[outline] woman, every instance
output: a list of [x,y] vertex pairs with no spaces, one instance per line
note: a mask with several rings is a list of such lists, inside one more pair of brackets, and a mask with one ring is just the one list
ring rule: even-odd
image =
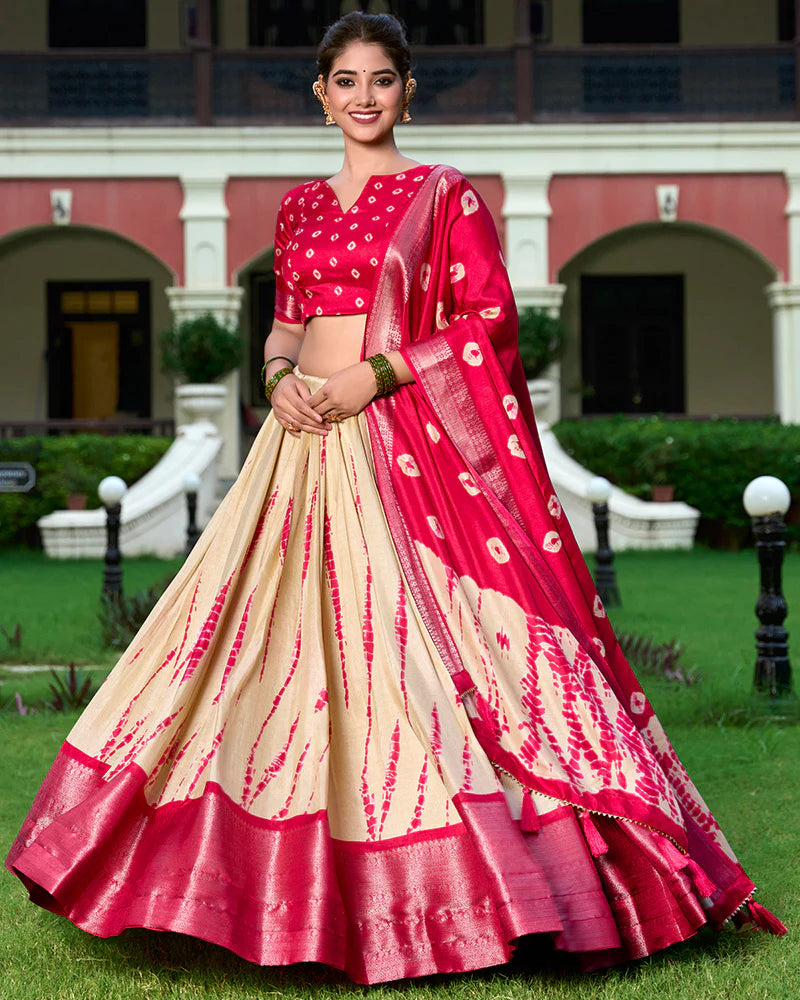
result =
[[237,482],[178,576],[62,748],[7,861],[37,901],[99,936],[136,926],[182,931],[216,942],[262,965],[321,960],[366,983],[507,962],[516,938],[539,932],[591,969],[651,953],[735,915],[781,933],[783,925],[752,900],[753,887],[680,764],[620,651],[544,468],[516,346],[516,312],[491,218],[465,178],[450,167],[423,166],[399,154],[393,125],[406,117],[414,88],[403,32],[393,17],[352,14],[333,25],[321,44],[316,94],[345,137],[345,164],[335,177],[298,186],[283,199],[275,239],[277,315],[266,345],[265,381],[273,408]]

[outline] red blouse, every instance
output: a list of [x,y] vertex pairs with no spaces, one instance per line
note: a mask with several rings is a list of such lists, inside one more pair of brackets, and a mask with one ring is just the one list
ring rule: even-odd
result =
[[274,264],[276,280],[275,318],[289,324],[307,323],[314,315],[349,315],[366,313],[370,305],[373,283],[398,217],[432,169],[432,165],[419,165],[397,174],[371,176],[352,206],[344,212],[331,186],[324,180],[308,182],[289,191],[282,201],[277,221],[274,245]]

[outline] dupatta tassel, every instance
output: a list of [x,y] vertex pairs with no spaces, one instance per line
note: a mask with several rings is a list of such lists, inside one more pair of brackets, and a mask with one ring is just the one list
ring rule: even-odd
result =
[[692,879],[699,895],[705,898],[709,898],[716,892],[718,888],[701,866],[688,855],[680,852],[669,839],[655,833],[664,859],[671,873],[686,870]]
[[534,833],[538,833],[541,828],[541,823],[530,789],[523,789],[522,804],[520,823],[520,829],[525,832]]
[[590,852],[593,857],[598,857],[608,852],[609,847],[592,820],[590,813],[584,810],[579,813],[579,817],[585,838],[589,847]]
[[706,898],[710,897],[716,892],[718,887],[716,885],[702,868],[693,859],[688,859],[685,866],[693,879],[696,889],[701,896]]
[[754,900],[749,900],[746,906],[753,924],[763,931],[770,933],[776,936],[782,936],[787,933],[787,927],[773,914],[767,909]]

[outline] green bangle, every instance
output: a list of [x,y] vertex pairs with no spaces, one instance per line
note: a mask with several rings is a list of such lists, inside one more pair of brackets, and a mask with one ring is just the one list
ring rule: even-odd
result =
[[267,359],[261,369],[261,377],[262,385],[266,385],[266,370],[268,365],[275,360],[283,360],[288,362],[293,369],[296,363],[294,360],[286,356],[274,356]]
[[271,376],[264,386],[264,390],[265,396],[268,402],[271,402],[271,397],[275,388],[281,379],[287,375],[292,374],[292,368],[282,368]]
[[366,358],[372,369],[376,379],[377,389],[376,396],[381,396],[387,394],[395,388],[397,383],[396,376],[392,367],[386,356],[382,354],[378,354]]

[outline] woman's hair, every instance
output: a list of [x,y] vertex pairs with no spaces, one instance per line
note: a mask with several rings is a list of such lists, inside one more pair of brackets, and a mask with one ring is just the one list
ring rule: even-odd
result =
[[334,62],[351,43],[358,41],[380,45],[386,52],[403,81],[411,69],[411,54],[402,23],[391,14],[368,14],[358,11],[353,11],[342,17],[327,29],[318,49],[317,58],[318,71],[326,81]]

